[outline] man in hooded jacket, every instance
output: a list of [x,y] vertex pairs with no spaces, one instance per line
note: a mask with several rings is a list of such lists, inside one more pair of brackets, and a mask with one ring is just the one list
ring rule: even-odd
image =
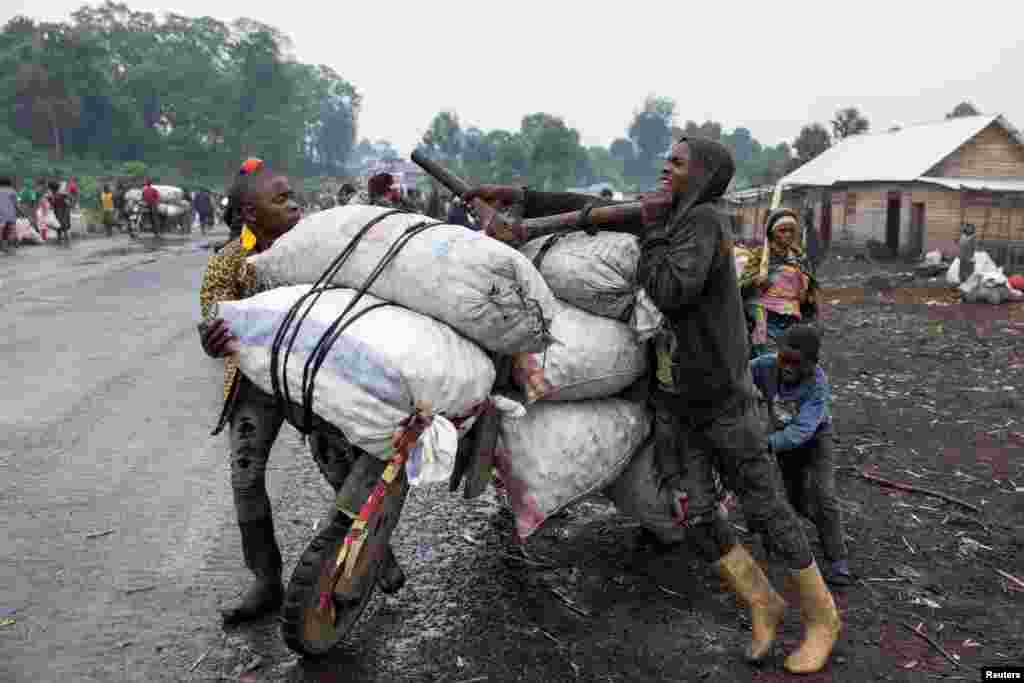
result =
[[[642,236],[637,280],[670,323],[655,340],[656,376],[649,400],[655,412],[654,439],[662,482],[679,527],[679,536],[664,541],[689,540],[717,568],[722,579],[751,609],[752,639],[745,655],[754,663],[768,656],[787,606],[725,519],[716,513],[718,498],[713,473],[718,470],[727,488],[737,493],[746,519],[790,568],[806,629],[804,641],[785,661],[787,671],[808,674],[824,667],[840,631],[840,620],[834,601],[813,559],[808,542],[797,517],[783,495],[779,472],[765,447],[766,439],[748,364],[747,332],[735,267],[731,229],[715,205],[732,179],[735,167],[727,148],[712,140],[685,137],[671,147],[661,174],[661,191],[644,199],[643,221],[617,228]],[[524,217],[531,218],[613,203],[582,195],[536,192],[508,186],[481,186],[462,198],[524,205]]]

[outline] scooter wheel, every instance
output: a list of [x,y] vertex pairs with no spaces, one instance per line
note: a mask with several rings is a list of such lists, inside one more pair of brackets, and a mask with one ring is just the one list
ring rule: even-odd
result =
[[315,658],[324,656],[337,645],[351,632],[372,597],[380,572],[390,555],[389,544],[392,533],[399,520],[408,489],[405,473],[388,487],[381,509],[368,521],[365,539],[351,578],[342,578],[331,595],[333,610],[321,609],[321,596],[329,591],[337,556],[351,525],[351,519],[334,511],[328,523],[310,543],[300,558],[287,587],[281,617],[283,639],[289,648],[306,657]]
[[355,624],[372,597],[375,581],[368,581],[359,600],[342,603],[334,599],[334,620],[320,609],[320,594],[327,590],[332,573],[334,561],[352,521],[342,515],[336,515],[326,527],[320,531],[301,556],[289,582],[281,615],[283,640],[290,649],[304,656],[313,658],[322,657],[339,644]]

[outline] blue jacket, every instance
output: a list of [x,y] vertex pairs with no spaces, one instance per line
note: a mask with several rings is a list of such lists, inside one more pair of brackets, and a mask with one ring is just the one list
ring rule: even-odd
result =
[[820,365],[816,366],[814,376],[797,385],[787,385],[779,382],[776,353],[760,355],[750,363],[753,381],[770,405],[777,419],[786,426],[769,435],[769,443],[775,454],[799,448],[809,443],[819,434],[832,432],[831,391],[827,376]]

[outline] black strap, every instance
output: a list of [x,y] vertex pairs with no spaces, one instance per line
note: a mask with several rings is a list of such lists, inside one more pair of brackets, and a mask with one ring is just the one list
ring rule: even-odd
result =
[[[402,213],[396,209],[381,214],[362,227],[330,265],[306,294],[299,298],[286,315],[276,333],[271,348],[271,384],[273,393],[286,414],[291,413],[287,409],[292,400],[285,380],[283,388],[279,379],[285,376],[289,356],[302,324],[326,287],[351,255],[357,245],[369,230],[389,216]],[[286,347],[282,366],[280,352],[289,328],[298,316],[301,308],[308,300],[309,304],[295,325],[295,329]]]
[[542,245],[532,261],[535,268],[540,271],[543,260],[552,247],[565,236],[568,232],[562,232],[551,235],[549,239]]
[[[321,336],[304,365],[301,389],[303,416],[300,424],[295,424],[290,409],[291,399],[286,375],[288,359],[302,324],[323,292],[339,288],[329,284],[353,252],[358,243],[373,226],[390,216],[407,212],[400,210],[391,210],[380,215],[363,227],[325,271],[311,289],[292,306],[278,330],[271,351],[271,378],[274,395],[295,428],[303,434],[308,434],[312,430],[314,415],[313,406],[315,379],[333,344],[353,322],[370,311],[393,303],[380,303],[369,306],[347,320],[344,319],[355,307],[380,275],[409,241],[423,231],[446,223],[422,221],[410,227],[392,244],[343,311]],[[281,348],[294,322],[294,330],[287,342],[283,364],[280,358]],[[299,315],[303,304],[307,308]]]
[[[303,377],[303,402],[304,424],[295,426],[306,434],[312,425],[315,378],[333,345],[353,320],[341,322],[362,298],[381,274],[410,240],[417,235],[433,227],[447,224],[443,222],[433,222],[423,221],[408,228],[392,245],[343,311],[321,337],[304,366]],[[366,309],[381,307],[375,305]]]

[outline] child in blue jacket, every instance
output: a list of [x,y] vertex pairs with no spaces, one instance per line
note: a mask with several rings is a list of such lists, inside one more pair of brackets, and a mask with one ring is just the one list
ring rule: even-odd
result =
[[797,325],[787,330],[780,340],[778,353],[765,354],[751,361],[752,376],[771,414],[773,428],[768,435],[768,446],[779,463],[789,500],[795,509],[813,522],[818,529],[826,557],[826,580],[835,587],[852,584],[841,516],[835,493],[833,430],[831,411],[831,391],[827,376],[819,364],[820,336],[816,329],[807,325]]

